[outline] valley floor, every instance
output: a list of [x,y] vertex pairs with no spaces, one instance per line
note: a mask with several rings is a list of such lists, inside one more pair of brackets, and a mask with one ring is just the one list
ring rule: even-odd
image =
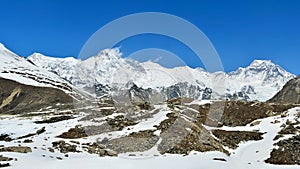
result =
[[[66,169],[70,168],[74,169],[79,168],[97,169],[99,168],[116,169],[120,168],[125,169],[141,168],[146,169],[172,168],[199,169],[214,169],[218,168],[231,169],[245,169],[249,168],[270,169],[298,169],[300,165],[280,165],[268,164],[264,161],[269,158],[272,150],[277,147],[273,145],[283,139],[292,138],[296,134],[285,134],[274,142],[274,139],[283,128],[287,121],[295,124],[294,128],[300,127],[296,122],[299,117],[300,107],[296,107],[290,109],[284,114],[258,119],[251,123],[244,126],[228,127],[229,126],[215,127],[203,126],[210,131],[217,129],[227,131],[255,131],[263,133],[263,139],[255,141],[242,142],[238,144],[238,148],[234,149],[224,146],[226,150],[230,153],[230,156],[218,151],[201,152],[191,151],[188,155],[172,154],[167,153],[161,154],[157,149],[157,145],[144,152],[126,152],[101,157],[97,154],[90,153],[84,150],[84,143],[89,143],[95,141],[96,136],[92,136],[74,139],[62,138],[56,137],[79,124],[84,124],[79,120],[86,115],[82,113],[75,114],[72,118],[52,123],[36,123],[51,116],[48,115],[27,116],[5,115],[0,115],[0,133],[4,138],[0,143],[0,155],[7,157],[13,158],[13,160],[5,162],[5,161],[0,162],[1,164],[10,163],[10,168],[19,169]],[[163,105],[159,105],[160,113],[155,114],[146,121],[130,126],[130,132],[138,132],[142,130],[152,130],[154,125],[158,125],[167,118],[168,109]],[[81,152],[71,152],[63,153],[54,147],[52,143],[63,139],[67,143],[77,145],[76,149]],[[102,138],[108,137],[113,138],[120,138],[121,136],[128,135],[129,130],[126,126],[123,130],[115,131],[111,131],[110,134],[104,133],[98,134],[97,137]],[[11,146],[22,147],[28,147],[32,150],[25,153],[7,152],[2,148]],[[9,134],[5,138],[2,134]]]

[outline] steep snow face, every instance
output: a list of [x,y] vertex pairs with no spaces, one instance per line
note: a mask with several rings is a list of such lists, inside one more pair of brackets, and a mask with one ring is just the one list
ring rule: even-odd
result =
[[140,64],[145,68],[146,72],[147,79],[148,77],[148,81],[141,81],[137,82],[140,86],[149,87],[156,87],[161,86],[165,87],[173,85],[178,83],[182,83],[186,82],[193,85],[197,85],[203,87],[204,87],[209,84],[212,77],[212,75],[204,70],[200,68],[193,69],[187,66],[184,66],[172,68],[167,68],[163,67],[156,63],[150,62],[145,62]]
[[36,66],[40,67],[54,73],[67,80],[71,78],[76,76],[74,71],[73,71],[76,66],[76,65],[78,62],[78,60],[72,57],[64,58],[57,58],[45,56],[39,53],[35,53],[28,57],[28,61],[29,60],[36,64]]
[[237,80],[241,82],[248,83],[255,83],[263,86],[270,85],[273,87],[277,88],[279,90],[282,86],[282,84],[284,84],[290,79],[294,77],[295,76],[282,69],[280,66],[273,63],[269,60],[254,60],[248,67],[244,68],[239,68],[237,71],[229,73],[228,75],[230,79]]
[[247,90],[248,93],[251,99],[255,99],[264,101],[273,96],[280,90],[282,89],[283,85],[287,83],[291,79],[295,77],[294,75],[286,71],[278,65],[274,64],[269,60],[254,60],[248,67],[244,68],[240,68],[236,71],[228,73],[228,81],[230,90],[236,90],[238,89]]
[[240,68],[236,71],[228,73],[220,72],[210,73],[200,68],[193,69],[186,66],[171,68],[165,68],[156,63],[150,62],[145,62],[141,63],[137,61],[121,57],[122,53],[117,49],[105,49],[96,56],[91,57],[83,61],[72,58],[51,58],[37,53],[27,58],[37,65],[50,71],[55,73],[72,84],[82,87],[91,86],[95,84],[111,85],[112,86],[125,87],[128,82],[132,82],[140,87],[156,89],[163,88],[185,83],[188,88],[183,90],[188,90],[198,88],[203,91],[207,88],[212,89],[214,94],[225,95],[229,97],[237,96],[264,101],[269,99],[279,91],[287,81],[295,76],[270,61],[262,60],[255,60],[247,68]]
[[28,59],[37,65],[50,71],[55,73],[64,79],[75,85],[83,87],[86,85],[92,85],[96,83],[106,84],[110,84],[117,83],[125,84],[129,81],[134,81],[136,77],[140,74],[144,72],[143,66],[142,68],[137,61],[125,59],[122,59],[119,49],[105,49],[95,56],[89,58],[83,61],[72,58],[53,58],[39,54],[35,54],[28,57]]
[[94,78],[96,82],[104,84],[110,84],[110,85],[115,83],[120,85],[124,85],[128,83],[130,81],[134,81],[138,80],[141,75],[141,74],[145,73],[145,71],[143,67],[136,61],[128,59],[125,59],[121,58],[121,54],[119,50],[120,49],[106,49],[102,51],[98,54],[99,55],[90,58],[82,62],[81,70],[87,69],[93,74],[93,78]]
[[19,56],[7,49],[4,45],[0,44],[0,77],[7,79],[13,80],[23,84],[31,85],[35,86],[52,87],[58,88],[66,92],[70,93],[72,92],[72,88],[70,84],[69,84],[65,81],[55,74],[35,65],[29,61],[25,58]]

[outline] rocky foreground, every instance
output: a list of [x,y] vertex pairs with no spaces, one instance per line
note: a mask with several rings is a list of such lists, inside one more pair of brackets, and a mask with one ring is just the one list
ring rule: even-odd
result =
[[171,100],[155,105],[147,103],[135,103],[117,109],[111,99],[104,99],[95,104],[73,108],[62,103],[61,107],[49,106],[37,112],[25,112],[17,114],[8,112],[0,115],[0,155],[1,167],[13,166],[18,163],[19,154],[33,154],[42,158],[55,159],[59,161],[68,159],[77,154],[97,155],[101,158],[112,156],[139,158],[146,158],[159,156],[178,155],[189,156],[196,153],[217,152],[225,156],[216,155],[212,160],[226,163],[248,143],[266,144],[264,149],[255,146],[252,151],[256,151],[251,157],[249,165],[253,164],[253,159],[257,163],[265,163],[285,165],[300,165],[299,138],[300,124],[299,120],[300,110],[295,104],[284,104],[266,103],[255,101],[250,102],[234,101],[195,101],[191,99],[184,98]]

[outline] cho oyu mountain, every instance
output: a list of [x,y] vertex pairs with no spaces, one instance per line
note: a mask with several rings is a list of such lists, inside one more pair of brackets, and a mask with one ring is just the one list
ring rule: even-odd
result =
[[113,88],[129,90],[131,94],[139,96],[143,99],[148,98],[156,94],[161,94],[162,99],[168,99],[176,97],[188,97],[196,99],[232,99],[257,100],[264,101],[269,99],[285,86],[283,85],[295,76],[277,65],[268,60],[254,60],[247,68],[240,68],[236,71],[228,73],[220,72],[210,73],[201,68],[191,68],[187,66],[183,66],[171,68],[166,68],[154,62],[140,62],[126,58],[121,58],[122,54],[118,48],[102,50],[98,55],[89,58],[85,60],[76,59],[72,57],[62,58],[49,57],[39,53],[35,53],[26,58],[20,57],[6,48],[1,44],[0,50],[1,64],[1,77],[15,80],[21,83],[40,86],[43,85],[66,89],[74,86],[99,96],[108,94]]

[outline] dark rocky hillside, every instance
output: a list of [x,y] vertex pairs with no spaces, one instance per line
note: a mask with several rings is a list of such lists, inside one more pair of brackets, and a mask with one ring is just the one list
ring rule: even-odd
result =
[[40,87],[24,85],[11,80],[0,78],[0,114],[15,114],[27,112],[31,111],[37,111],[43,108],[50,106],[54,107],[60,103],[60,105],[66,105],[73,106],[73,98],[59,89],[44,87]]
[[282,90],[277,93],[274,97],[269,100],[269,102],[287,103],[293,103],[300,104],[300,76],[297,77],[291,80],[284,86]]

